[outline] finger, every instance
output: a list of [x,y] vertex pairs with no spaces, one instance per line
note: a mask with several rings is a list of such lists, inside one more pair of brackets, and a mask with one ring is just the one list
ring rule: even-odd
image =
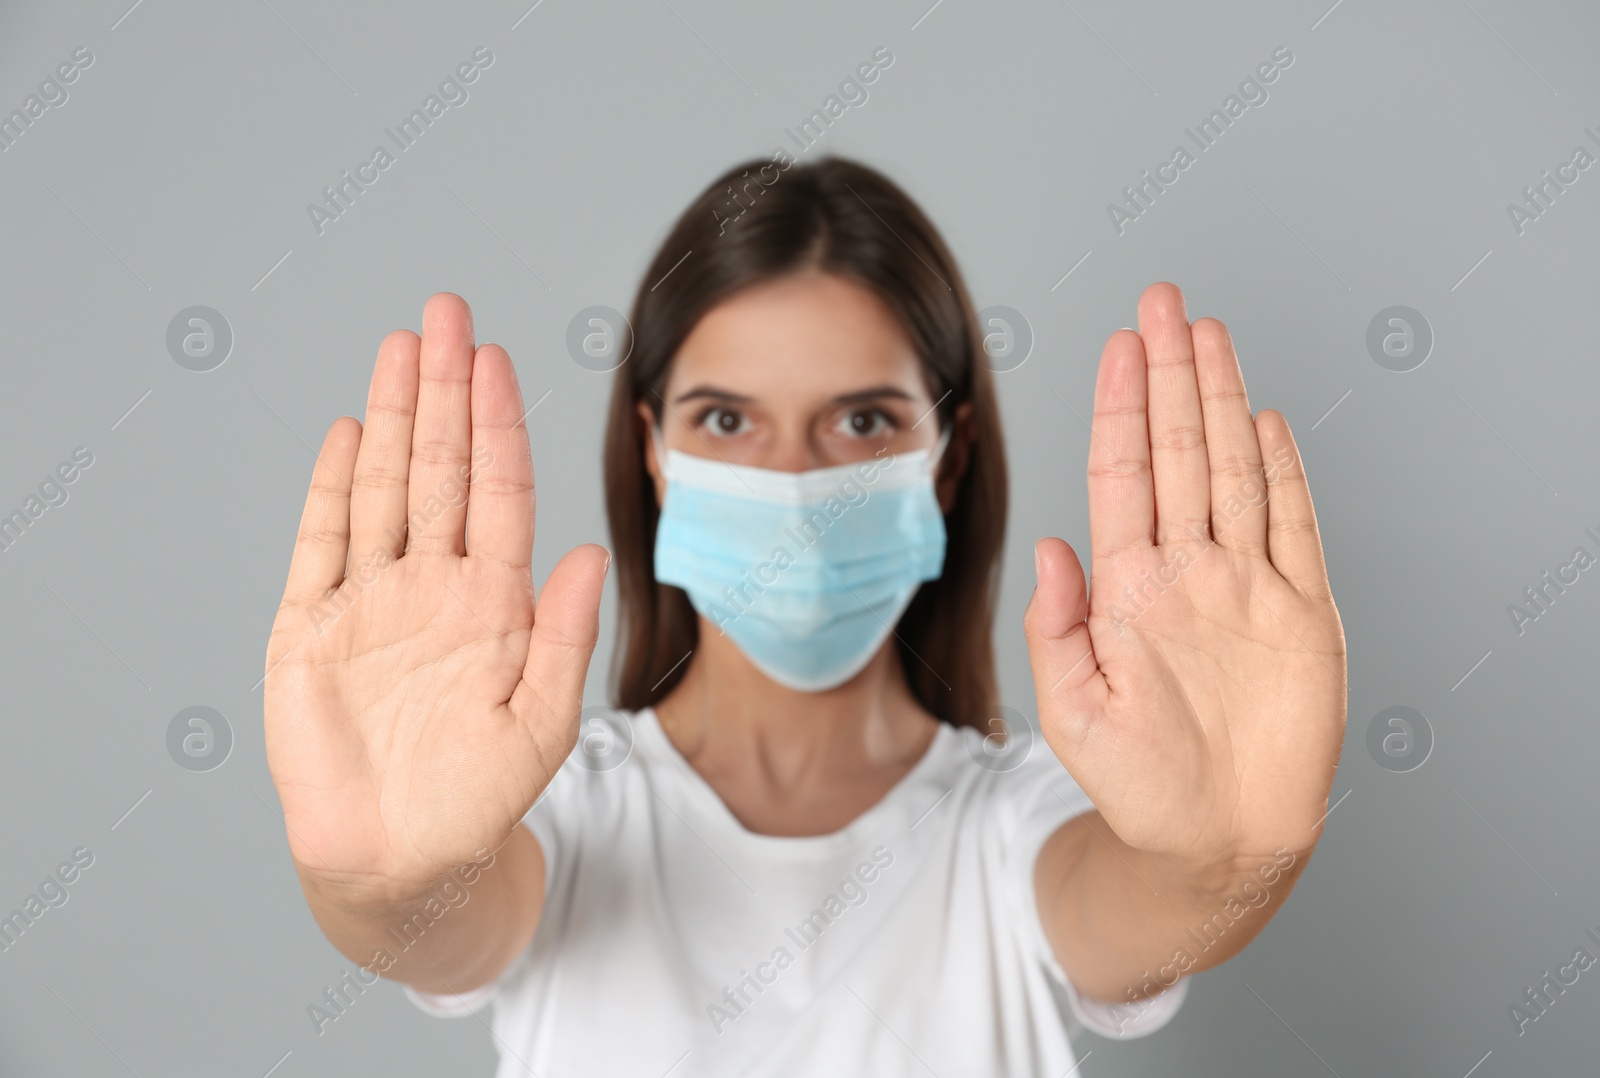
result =
[[1279,573],[1301,593],[1314,598],[1331,598],[1324,556],[1303,462],[1287,422],[1281,414],[1265,408],[1257,417],[1255,423],[1262,448],[1266,455],[1265,470],[1268,483],[1268,549],[1270,560]]
[[1210,483],[1211,529],[1218,544],[1253,553],[1266,552],[1267,511],[1261,451],[1247,396],[1246,389],[1231,337],[1225,325],[1215,318],[1202,318],[1192,324],[1196,372],[1202,406]]
[[471,390],[472,443],[470,488],[466,527],[467,553],[527,570],[530,566],[534,529],[534,488],[528,432],[523,417],[522,400],[512,362],[503,348],[492,344],[478,349],[474,363]]
[[1146,417],[1146,377],[1144,353],[1140,336],[1131,330],[1118,330],[1106,343],[1097,377],[1087,473],[1092,558],[1097,562],[1124,549],[1147,546],[1152,542],[1155,512]]
[[1147,355],[1150,443],[1155,495],[1155,542],[1159,544],[1205,538],[1209,535],[1210,480],[1203,418],[1195,370],[1193,343],[1182,294],[1175,286],[1164,282],[1147,287],[1139,302],[1139,330]]
[[330,427],[315,465],[290,564],[285,599],[300,603],[318,602],[344,580],[349,544],[349,515],[351,476],[362,432],[361,423],[347,415],[335,421]]
[[[512,710],[530,724],[545,718],[551,725],[577,720],[587,671],[598,637],[599,605],[605,575],[610,563],[610,554],[597,544],[584,544],[568,552],[555,566],[540,593],[523,678],[511,700]],[[535,731],[548,729],[548,724]]]
[[1068,718],[1066,733],[1081,732],[1086,718],[1096,712],[1105,695],[1105,680],[1098,666],[1087,622],[1089,605],[1085,577],[1081,564],[1071,546],[1058,538],[1043,538],[1035,544],[1037,585],[1022,619],[1039,706],[1042,712],[1047,706]]
[[440,293],[430,298],[425,307],[419,355],[419,386],[409,468],[407,509],[408,529],[407,552],[462,555],[465,551],[466,480],[469,473],[471,385],[474,351],[471,312],[464,300],[452,293]]
[[409,464],[418,393],[419,337],[407,329],[389,333],[379,348],[370,385],[363,434],[354,467],[350,507],[352,548],[360,559],[382,552],[394,559],[402,554],[405,546]]

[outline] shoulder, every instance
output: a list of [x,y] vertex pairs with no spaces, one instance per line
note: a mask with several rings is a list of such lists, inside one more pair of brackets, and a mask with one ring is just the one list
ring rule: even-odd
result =
[[629,786],[628,778],[643,765],[649,766],[658,751],[651,736],[653,719],[648,709],[633,711],[602,705],[585,707],[578,720],[577,740],[568,756],[534,805],[534,809],[548,802],[557,804],[575,799],[588,800],[614,798]]
[[586,707],[580,715],[576,744],[522,820],[543,845],[547,859],[562,849],[570,850],[593,837],[612,833],[627,820],[647,812],[652,789],[660,785],[659,751],[652,738],[651,713],[599,705]]
[[1092,803],[1031,723],[1018,714],[1010,712],[1003,727],[997,722],[992,732],[971,725],[953,729],[960,749],[954,756],[975,807],[980,807],[1000,826],[1016,826],[1025,817],[1048,816],[1069,817],[1092,808]]

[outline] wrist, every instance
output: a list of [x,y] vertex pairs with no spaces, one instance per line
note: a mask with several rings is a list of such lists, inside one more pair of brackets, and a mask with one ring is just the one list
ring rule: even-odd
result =
[[296,865],[305,895],[312,905],[360,918],[370,918],[396,914],[408,914],[421,905],[434,900],[450,901],[448,892],[476,887],[496,862],[496,853],[481,847],[475,858],[455,866],[445,865],[430,873],[406,877],[337,875],[324,871],[314,871],[302,865]]
[[1233,857],[1192,858],[1163,853],[1136,851],[1133,862],[1139,873],[1156,892],[1181,907],[1212,905],[1234,891],[1251,869],[1241,867],[1240,859]]
[[1135,866],[1159,893],[1211,905],[1251,889],[1252,883],[1276,893],[1297,877],[1309,859],[1311,848],[1293,849],[1281,846],[1270,852],[1248,851],[1219,852],[1201,856],[1184,856],[1135,850]]
[[1144,855],[1136,868],[1167,902],[1164,920],[1170,929],[1176,930],[1194,955],[1199,969],[1209,968],[1236,953],[1265,927],[1285,900],[1309,859],[1309,850],[1296,851],[1281,847],[1269,854],[1250,854],[1200,862],[1161,855]]
[[377,917],[403,910],[420,902],[430,888],[426,881],[372,880],[333,877],[298,867],[302,889],[309,904],[315,909],[334,911],[342,915],[359,919]]

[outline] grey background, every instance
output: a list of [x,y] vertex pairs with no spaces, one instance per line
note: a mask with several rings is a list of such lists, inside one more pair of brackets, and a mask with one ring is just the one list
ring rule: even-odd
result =
[[[376,344],[443,288],[472,302],[480,336],[510,349],[528,402],[541,501],[535,579],[576,542],[605,539],[598,478],[602,407],[611,375],[586,372],[565,353],[567,320],[592,303],[626,309],[646,259],[684,203],[726,165],[771,150],[880,44],[897,59],[818,146],[883,167],[921,201],[955,249],[980,307],[1004,303],[1027,316],[1037,341],[1026,364],[999,377],[1014,472],[1004,600],[997,632],[1007,703],[1035,715],[1020,626],[1034,537],[1056,533],[1086,548],[1086,418],[1099,348],[1155,279],[1184,287],[1192,316],[1221,316],[1235,333],[1253,403],[1288,415],[1306,457],[1350,652],[1350,725],[1325,839],[1290,904],[1243,956],[1197,979],[1185,1010],[1161,1035],[1125,1046],[1087,1037],[1082,1075],[1574,1075],[1595,1073],[1600,967],[1586,974],[1520,1037],[1507,1009],[1600,927],[1595,647],[1600,571],[1591,570],[1519,637],[1505,608],[1600,529],[1594,323],[1600,170],[1589,170],[1520,236],[1505,207],[1600,128],[1599,13],[1591,4],[1470,0],[1185,4],[903,2],[741,6],[704,0],[360,5],[99,0],[79,5],[6,3],[0,16],[0,112],[8,113],[81,44],[97,59],[0,161],[0,289],[5,393],[0,398],[0,510],[9,514],[80,444],[96,461],[0,561],[3,746],[0,769],[0,910],[12,909],[79,845],[96,857],[77,885],[0,960],[0,1074],[16,1075],[490,1074],[495,1053],[482,1023],[428,1019],[386,982],[318,1036],[305,1011],[350,965],[323,940],[299,895],[263,754],[258,681],[316,443],[335,417],[360,413]],[[305,209],[480,44],[497,59],[455,108],[320,237]],[[1296,61],[1144,216],[1118,236],[1105,209],[1282,44]],[[1395,304],[1422,311],[1437,337],[1428,362],[1403,375],[1377,365],[1364,344],[1372,315]],[[221,368],[192,374],[166,353],[167,322],[192,304],[222,311],[236,340]],[[1366,751],[1368,720],[1395,704],[1420,710],[1436,737],[1424,767],[1392,774]],[[192,774],[167,755],[167,723],[194,704],[226,715],[235,743],[221,768]],[[591,700],[603,701],[609,637],[592,668]]]

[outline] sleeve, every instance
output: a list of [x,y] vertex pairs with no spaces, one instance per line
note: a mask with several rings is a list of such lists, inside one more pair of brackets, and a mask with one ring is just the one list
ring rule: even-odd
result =
[[500,977],[479,988],[463,993],[456,994],[423,992],[408,985],[403,986],[404,993],[419,1009],[432,1016],[445,1018],[464,1017],[481,1009],[493,999],[506,973],[502,973]]
[[1018,767],[997,777],[1002,786],[1000,815],[1008,846],[1007,885],[1022,926],[1023,946],[1044,966],[1052,983],[1066,1002],[1067,1012],[1077,1025],[1110,1039],[1123,1040],[1144,1036],[1159,1030],[1173,1018],[1186,996],[1189,983],[1186,979],[1150,998],[1129,1002],[1102,1001],[1082,995],[1061,967],[1044,934],[1034,887],[1034,870],[1043,844],[1055,831],[1075,817],[1094,809],[1094,804],[1036,733],[1031,753]]
[[[552,881],[569,866],[584,815],[573,802],[579,792],[582,776],[574,773],[575,762],[570,756],[522,820],[521,825],[527,827],[537,840],[544,858],[545,915],[549,914],[549,898],[553,890]],[[455,1018],[475,1013],[494,1000],[508,983],[521,971],[529,956],[529,951],[525,950],[494,979],[481,987],[458,994],[424,992],[404,984],[404,994],[421,1010],[436,1017]]]

